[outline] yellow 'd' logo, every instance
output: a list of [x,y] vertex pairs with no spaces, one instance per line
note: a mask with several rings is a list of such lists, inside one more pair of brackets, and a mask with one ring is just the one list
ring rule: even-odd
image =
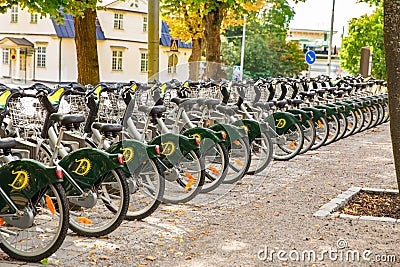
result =
[[162,143],[163,151],[160,153],[166,156],[169,156],[173,154],[175,150],[175,145],[171,142],[165,142],[167,143]]
[[83,176],[87,175],[91,168],[91,163],[88,159],[84,158],[79,160],[75,159],[75,162],[79,162],[79,163],[75,170],[71,171],[79,175]]
[[280,129],[285,127],[286,125],[286,120],[282,118],[283,119],[280,119],[276,120],[276,128],[279,128]]
[[126,147],[124,148],[120,148],[121,151],[123,151],[122,154],[124,161],[124,162],[128,162],[131,161],[134,156],[134,152],[132,148],[130,147]]
[[15,171],[13,169],[12,174],[16,174],[16,176],[13,182],[10,184],[9,185],[15,189],[20,190],[21,190],[27,186],[29,180],[29,176],[27,172],[25,170]]

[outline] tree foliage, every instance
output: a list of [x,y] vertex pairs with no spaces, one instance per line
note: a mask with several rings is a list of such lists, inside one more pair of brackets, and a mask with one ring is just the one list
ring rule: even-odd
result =
[[349,24],[349,35],[343,39],[342,48],[340,52],[341,66],[352,74],[356,74],[359,73],[360,52],[362,47],[369,46],[371,47],[373,55],[372,60],[372,70],[371,72],[372,76],[379,78],[386,78],[386,71],[384,47],[383,28],[383,8],[380,4],[376,9],[374,13],[370,15],[364,15],[359,18],[352,19]]
[[[257,19],[250,21],[246,30],[244,69],[245,74],[253,78],[262,77],[267,77],[290,76],[298,75],[301,71],[306,69],[303,52],[301,51],[297,42],[286,42],[288,26],[294,15],[294,11],[289,5],[286,0],[276,0],[273,4],[258,13]],[[222,47],[223,63],[230,65],[240,65],[240,58],[242,27],[234,27],[227,31],[226,36]]]

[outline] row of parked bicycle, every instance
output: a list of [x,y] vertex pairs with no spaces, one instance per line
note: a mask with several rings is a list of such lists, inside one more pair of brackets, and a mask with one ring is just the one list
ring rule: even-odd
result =
[[59,248],[65,237],[68,227],[79,235],[99,237],[111,233],[125,220],[140,220],[152,214],[162,202],[175,204],[188,202],[201,193],[211,192],[223,183],[232,184],[242,179],[245,174],[255,174],[264,171],[272,160],[288,160],[311,149],[315,149],[387,121],[389,117],[385,81],[350,76],[335,80],[322,76],[317,78],[272,78],[234,82],[223,80],[154,82],[148,85],[135,82],[121,83],[100,83],[95,86],[83,86],[77,83],[60,85],[53,89],[39,83],[26,88],[11,88],[0,84],[0,147],[1,151],[0,186],[0,247],[12,257],[27,261],[36,261],[49,256]]

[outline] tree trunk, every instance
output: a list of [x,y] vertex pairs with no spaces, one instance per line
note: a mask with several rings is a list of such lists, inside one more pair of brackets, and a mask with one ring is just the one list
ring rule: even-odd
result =
[[194,81],[198,80],[199,74],[199,66],[201,59],[203,38],[199,38],[197,39],[192,40],[192,50],[191,54],[189,58],[189,79]]
[[221,60],[221,54],[220,50],[221,44],[220,33],[223,17],[227,3],[223,2],[219,2],[219,6],[218,8],[207,13],[203,18],[204,34],[206,54],[207,68],[207,78],[217,79],[221,77],[221,68],[220,64]]
[[78,82],[84,85],[90,84],[94,85],[100,82],[99,68],[97,48],[96,27],[96,10],[86,9],[84,12],[84,17],[79,16],[74,18],[75,36],[75,40],[77,55]]
[[400,133],[399,129],[400,123],[400,65],[399,67],[400,57],[400,1],[394,0],[384,0],[384,38],[388,89],[389,103],[390,119],[390,127],[394,158],[398,187],[400,190]]

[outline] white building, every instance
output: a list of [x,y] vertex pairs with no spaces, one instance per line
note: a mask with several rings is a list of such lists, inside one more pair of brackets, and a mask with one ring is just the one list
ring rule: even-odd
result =
[[[13,80],[29,81],[68,82],[77,80],[77,62],[74,35],[73,17],[69,15],[64,15],[65,24],[57,25],[53,18],[42,18],[37,14],[31,14],[17,6],[13,6],[8,12],[0,15],[0,77],[9,78]],[[114,1],[105,5],[106,9],[97,11],[98,21],[96,30],[100,72],[100,81],[146,81],[148,64],[147,37],[148,22],[147,13],[147,1]],[[170,52],[171,39],[168,27],[165,22],[160,22],[160,80],[168,80],[174,77],[184,81],[188,76],[186,65],[191,52],[191,45],[178,41],[179,52]]]

